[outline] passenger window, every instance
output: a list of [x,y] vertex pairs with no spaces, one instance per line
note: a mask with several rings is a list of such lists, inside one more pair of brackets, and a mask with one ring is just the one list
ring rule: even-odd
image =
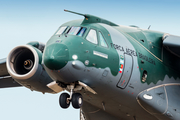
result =
[[108,46],[101,32],[99,32],[99,35],[100,45],[104,47],[108,47]]
[[63,26],[65,27],[60,27],[60,28],[56,34],[57,35],[63,34],[67,28],[67,26]]
[[88,34],[86,38],[87,40],[95,44],[97,44],[97,34],[95,30],[91,29]]

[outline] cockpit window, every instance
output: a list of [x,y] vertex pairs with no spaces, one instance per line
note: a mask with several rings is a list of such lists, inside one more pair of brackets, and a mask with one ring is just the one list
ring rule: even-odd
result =
[[64,33],[67,28],[67,26],[62,26],[64,27],[60,27],[60,28],[56,34],[56,35],[60,35]]
[[68,34],[75,35],[77,34],[81,27],[71,27],[69,31],[68,30]]
[[86,28],[82,27],[81,28],[77,35],[79,36],[83,36],[84,32],[85,34]]
[[88,34],[86,38],[87,40],[95,44],[99,43],[97,41],[97,34],[95,30],[91,29]]
[[104,47],[108,47],[108,46],[101,32],[99,32],[99,35],[100,45]]
[[83,36],[84,32],[85,34],[86,28],[84,27],[71,27],[69,31],[66,33],[73,35]]

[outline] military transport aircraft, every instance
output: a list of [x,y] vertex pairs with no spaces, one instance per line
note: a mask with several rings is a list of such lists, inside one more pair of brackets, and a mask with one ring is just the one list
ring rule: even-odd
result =
[[30,42],[25,45],[15,47],[9,54],[6,59],[0,59],[0,88],[11,87],[24,86],[30,89],[44,93],[58,93],[67,89],[68,93],[62,93],[59,98],[59,103],[61,107],[65,109],[69,107],[70,102],[75,109],[80,109],[82,117],[87,120],[180,120],[180,104],[179,106],[180,97],[179,93],[180,89],[180,77],[179,73],[180,69],[180,54],[179,50],[180,42],[180,37],[165,33],[141,29],[135,26],[131,26],[127,27],[116,24],[104,19],[88,14],[82,14],[66,10],[64,11],[84,16],[84,20],[74,20],[63,24],[59,28],[53,35],[46,44],[35,42]]

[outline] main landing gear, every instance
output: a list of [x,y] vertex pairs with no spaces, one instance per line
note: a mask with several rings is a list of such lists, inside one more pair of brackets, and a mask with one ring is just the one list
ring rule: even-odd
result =
[[71,85],[69,86],[70,90],[70,95],[67,93],[62,93],[59,98],[59,103],[61,107],[65,109],[69,107],[70,103],[71,102],[72,102],[72,106],[76,109],[81,108],[83,104],[83,98],[81,94],[79,93],[73,93],[74,87],[74,85]]

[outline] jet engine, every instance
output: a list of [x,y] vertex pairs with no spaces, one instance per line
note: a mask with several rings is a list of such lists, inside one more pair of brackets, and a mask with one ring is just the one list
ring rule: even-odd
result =
[[10,52],[7,58],[6,65],[7,65],[7,69],[9,73],[15,81],[24,86],[32,90],[33,90],[39,91],[44,93],[46,92],[51,93],[55,92],[46,86],[50,83],[53,82],[53,81],[46,72],[41,63],[42,61],[42,50],[37,47],[36,47],[31,44],[27,45],[25,45],[16,47]]

